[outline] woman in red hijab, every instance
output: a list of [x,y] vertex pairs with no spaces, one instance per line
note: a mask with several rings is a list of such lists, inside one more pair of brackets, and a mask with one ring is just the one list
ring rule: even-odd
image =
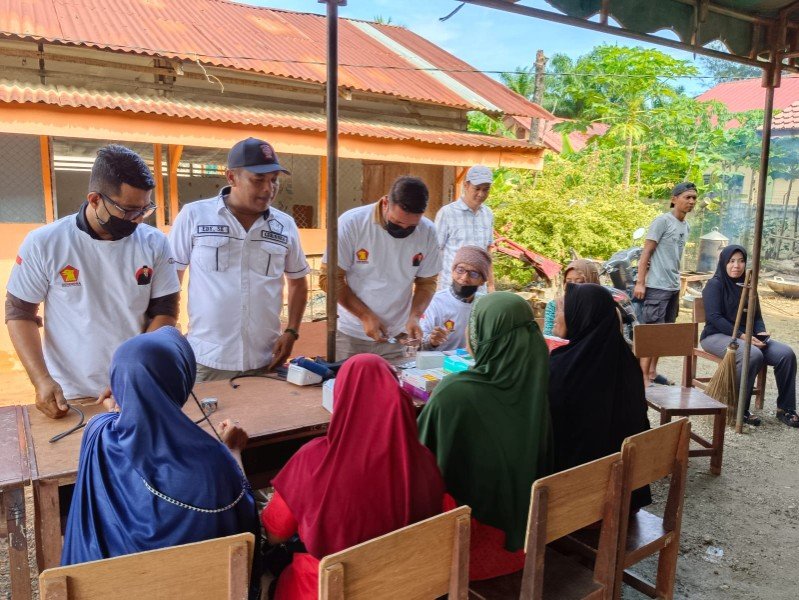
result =
[[295,554],[291,563],[278,578],[275,600],[317,599],[318,561],[325,556],[440,513],[442,509],[444,484],[433,454],[419,442],[414,410],[410,398],[401,389],[389,364],[378,355],[360,354],[349,359],[340,370],[334,388],[334,411],[326,436],[312,441],[299,450],[273,480],[275,492],[272,500],[262,513],[262,520],[270,544],[282,543],[298,533],[308,552]]

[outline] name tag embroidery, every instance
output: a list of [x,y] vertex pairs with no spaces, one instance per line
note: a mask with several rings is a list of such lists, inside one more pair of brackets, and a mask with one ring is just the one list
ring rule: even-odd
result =
[[230,231],[230,227],[227,225],[197,225],[197,234],[220,234],[229,235]]
[[278,243],[283,245],[287,245],[288,241],[288,236],[272,231],[261,230],[261,238]]

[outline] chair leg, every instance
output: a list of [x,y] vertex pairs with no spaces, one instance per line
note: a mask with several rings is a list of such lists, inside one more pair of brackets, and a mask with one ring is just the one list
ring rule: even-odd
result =
[[679,549],[679,536],[672,538],[669,544],[664,547],[659,554],[657,575],[656,580],[656,597],[670,600],[673,598],[676,575],[677,560]]
[[756,379],[757,392],[755,400],[755,405],[757,409],[762,409],[764,405],[765,387],[766,383],[767,367],[768,366],[764,365],[759,372]]
[[724,445],[724,441],[726,425],[726,408],[715,414],[713,424],[712,450],[713,452],[711,456],[710,467],[711,474],[716,475],[720,475],[721,471]]

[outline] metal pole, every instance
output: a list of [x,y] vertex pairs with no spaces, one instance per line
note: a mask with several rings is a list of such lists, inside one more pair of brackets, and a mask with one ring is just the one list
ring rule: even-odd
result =
[[752,268],[751,286],[749,290],[748,306],[746,322],[744,350],[740,381],[735,431],[741,434],[745,405],[747,400],[748,374],[751,346],[757,302],[757,290],[759,277],[767,180],[768,171],[775,83],[773,70],[769,69],[763,73],[766,85],[765,111],[762,132],[762,144],[760,162],[760,169],[758,175],[758,187],[751,269]]
[[336,284],[338,233],[337,229],[338,207],[338,7],[346,5],[346,0],[318,0],[326,5],[327,37],[327,73],[326,96],[327,131],[327,191],[326,214],[327,225],[326,240],[326,250],[328,282],[326,298],[327,332],[327,359],[332,362],[336,360],[337,296]]

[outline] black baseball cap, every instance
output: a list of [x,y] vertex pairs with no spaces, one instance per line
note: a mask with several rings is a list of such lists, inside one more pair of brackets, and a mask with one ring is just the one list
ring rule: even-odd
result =
[[697,191],[696,185],[694,183],[686,181],[678,184],[673,188],[671,195],[673,197],[679,196],[689,190]]
[[235,144],[229,151],[227,165],[229,169],[238,168],[243,168],[254,173],[263,174],[278,171],[290,174],[288,170],[282,167],[279,163],[277,155],[273,148],[268,142],[251,137]]

